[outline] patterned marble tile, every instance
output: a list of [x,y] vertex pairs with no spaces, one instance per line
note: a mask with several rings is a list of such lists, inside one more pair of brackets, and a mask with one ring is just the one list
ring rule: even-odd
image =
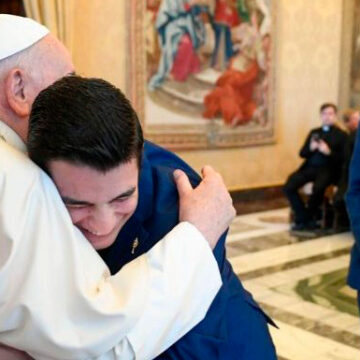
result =
[[296,297],[283,294],[275,292],[276,291],[270,291],[269,293],[265,293],[261,295],[254,294],[255,299],[264,304],[278,308],[282,311],[284,310],[282,309],[288,309],[289,307],[293,307],[303,303],[302,302],[302,301]]
[[250,239],[257,238],[258,238],[272,234],[278,233],[286,231],[286,233],[289,229],[289,225],[282,225],[284,226],[274,228],[268,227],[259,227],[259,229],[257,229],[247,232],[242,232],[238,233],[234,232],[228,235],[227,238],[227,244],[234,244],[234,243],[238,244],[243,241],[244,242],[245,242]]
[[[353,332],[348,328],[347,330],[341,329],[335,324],[331,325],[327,324],[324,319],[318,320],[308,318],[296,313],[292,313],[264,303],[261,303],[262,307],[276,322],[281,321],[299,328],[303,330],[310,331],[318,335],[330,338],[335,341],[338,341],[347,345],[360,349],[360,332]],[[339,317],[339,314],[334,315]]]
[[259,216],[258,220],[264,223],[275,224],[287,224],[289,221],[289,214],[281,214],[273,215],[269,214],[267,215]]
[[239,221],[232,223],[229,230],[229,234],[237,234],[251,231],[261,229],[262,227],[249,224],[247,224],[244,222]]
[[356,306],[356,311],[357,312],[352,315],[350,315],[346,313],[340,312],[333,316],[323,319],[322,318],[322,322],[328,325],[335,327],[339,329],[347,330],[353,333],[353,329],[355,326],[356,332],[360,337],[360,320],[358,316],[358,310]]
[[294,360],[355,360],[360,358],[360,351],[354,347],[332,339],[327,337],[321,336],[313,332],[296,327],[282,321],[276,321],[280,329],[278,330],[271,328],[270,330],[279,355]]
[[[266,274],[270,274],[287,270],[300,267],[302,265],[310,264],[314,262],[318,262],[322,260],[329,259],[341,255],[345,255],[349,253],[349,249],[343,249],[345,250],[340,250],[321,255],[310,257],[304,259],[292,261],[286,262],[288,263],[268,267],[266,268],[261,268],[257,270],[251,271],[240,275],[242,280],[246,280],[255,278],[266,275]],[[236,269],[241,273],[241,266],[237,266]]]
[[[239,233],[234,226],[231,239],[227,244],[228,254],[236,272],[242,280],[244,285],[261,305],[280,326],[280,330],[270,329],[280,360],[349,360],[360,359],[360,321],[357,311],[355,294],[346,284],[346,276],[349,259],[349,252],[353,241],[350,234],[331,235],[318,233],[314,239],[310,238],[297,237],[289,233],[289,225],[284,223],[287,219],[288,209],[241,216],[235,220],[239,225]],[[251,225],[247,231],[245,224]]]
[[356,293],[353,289],[349,288],[346,284],[347,269],[343,269],[336,271],[320,275],[312,276],[294,283],[279,287],[275,290],[285,293],[285,292],[290,293],[292,292],[298,295],[305,301],[319,304],[323,307],[336,309],[344,313],[356,316],[358,315],[358,310],[357,306]]
[[355,334],[360,335],[360,321],[359,323],[353,326],[348,327],[347,330],[348,331]]
[[289,208],[281,208],[283,209],[272,210],[254,213],[239,216],[234,219],[234,222],[240,221],[249,224],[264,226],[268,225],[269,226],[276,226],[277,224],[273,222],[269,223],[265,221],[261,221],[265,218],[282,218],[284,222],[284,224],[288,224],[288,220]]
[[348,251],[352,245],[353,241],[351,237],[347,234],[336,235],[324,238],[324,237],[312,241],[300,242],[293,242],[286,236],[282,233],[278,233],[279,239],[275,235],[258,239],[250,239],[247,243],[243,242],[239,244],[231,244],[227,247],[235,248],[236,245],[244,254],[230,256],[230,260],[236,273],[241,274],[260,269],[287,263],[301,259],[305,259],[344,249]]
[[325,274],[334,271],[342,269],[346,269],[349,263],[349,255],[342,255],[337,257],[315,262],[308,264],[302,265],[297,268],[294,268],[271,274],[262,276],[253,280],[254,281],[272,288],[291,282],[298,281],[312,276]]
[[290,235],[288,231],[284,231],[272,233],[267,232],[265,235],[261,236],[253,237],[247,237],[240,241],[235,242],[231,242],[227,244],[227,248],[233,248],[238,250],[240,254],[250,253],[257,252],[274,248],[295,243],[298,242],[298,238]]
[[[227,240],[228,244],[232,243],[246,240],[252,238],[264,236],[274,233],[282,232],[289,230],[289,225],[287,220],[288,216],[286,215],[289,211],[286,207],[286,209],[275,210],[263,212],[256,214],[252,214],[240,216],[236,217],[230,227],[230,231]],[[253,227],[248,231],[243,231],[246,225]],[[241,231],[237,232],[236,229],[239,223]]]

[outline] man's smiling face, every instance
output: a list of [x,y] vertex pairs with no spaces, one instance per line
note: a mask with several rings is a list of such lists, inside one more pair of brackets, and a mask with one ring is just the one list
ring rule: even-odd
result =
[[62,160],[53,160],[49,162],[48,169],[70,214],[72,221],[81,231],[97,251],[106,248],[113,244],[120,230],[135,211],[138,201],[138,183],[139,171],[137,159],[134,157],[128,162],[119,165],[111,170],[104,172],[94,169],[86,165],[76,164]]

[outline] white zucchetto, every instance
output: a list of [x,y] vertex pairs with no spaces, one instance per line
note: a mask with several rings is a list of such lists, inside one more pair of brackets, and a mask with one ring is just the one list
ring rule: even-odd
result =
[[0,61],[25,49],[33,45],[47,35],[49,31],[46,27],[29,18],[5,14],[0,14]]

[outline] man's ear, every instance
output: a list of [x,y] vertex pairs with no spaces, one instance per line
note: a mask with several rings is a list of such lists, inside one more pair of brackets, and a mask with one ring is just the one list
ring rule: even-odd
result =
[[18,68],[13,68],[8,74],[5,80],[5,93],[9,106],[15,114],[19,117],[28,117],[30,113],[31,109],[32,99],[30,99],[29,83],[24,71]]

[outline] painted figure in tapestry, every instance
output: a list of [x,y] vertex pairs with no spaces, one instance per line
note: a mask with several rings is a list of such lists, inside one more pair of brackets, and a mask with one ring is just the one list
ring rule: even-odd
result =
[[271,41],[270,29],[271,27],[270,0],[147,0],[147,55],[148,103],[152,105],[199,122],[213,121],[232,127],[242,126],[251,123],[259,127],[267,125],[268,115],[269,76]]
[[200,16],[203,11],[207,12],[207,6],[201,5],[207,1],[169,0],[163,0],[158,11],[155,26],[158,33],[161,51],[162,51],[157,71],[151,78],[149,82],[149,88],[154,89],[163,83],[168,74],[176,81],[185,81],[189,75],[200,71],[200,61],[196,51],[201,46],[204,41],[204,27],[202,22]]
[[213,26],[215,34],[215,44],[211,62],[211,66],[219,70],[225,70],[235,52],[231,34],[231,29],[236,26],[239,25],[240,21],[239,15],[236,6],[236,0],[216,0],[216,3],[214,13]]

